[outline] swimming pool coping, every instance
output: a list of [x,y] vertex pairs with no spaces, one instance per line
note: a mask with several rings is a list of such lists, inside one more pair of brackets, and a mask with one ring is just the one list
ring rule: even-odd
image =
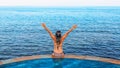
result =
[[[89,60],[93,60],[97,61],[106,62],[114,64],[120,64],[120,60],[113,59],[100,57],[93,56],[89,56],[77,55],[68,55],[68,54],[63,57],[65,58],[73,58],[78,59]],[[26,56],[20,57],[6,60],[2,60],[0,61],[0,65],[7,64],[15,62],[18,62],[26,60],[30,60],[44,58],[54,58],[52,56],[48,54],[49,55],[40,55]]]

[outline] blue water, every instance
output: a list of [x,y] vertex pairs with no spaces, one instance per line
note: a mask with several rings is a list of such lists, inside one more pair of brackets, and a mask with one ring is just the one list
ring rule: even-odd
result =
[[67,54],[82,55],[96,56],[103,57],[107,58],[120,59],[120,7],[90,7],[70,8],[49,8],[29,7],[0,7],[0,60],[8,59],[13,58],[24,56],[38,55],[43,54],[51,54],[53,49],[53,43],[47,32],[41,27],[41,23],[44,22],[45,22],[48,28],[54,33],[57,31],[55,30],[61,30],[63,34],[72,27],[73,24],[77,24],[78,25],[77,29],[76,29],[72,32],[69,35],[65,40],[63,44],[63,48],[65,53]]
[[30,60],[24,61],[13,63],[1,65],[0,68],[120,68],[120,65],[114,64],[103,62],[88,60],[84,60],[72,59],[68,58],[70,59],[66,58],[62,59],[58,59],[44,58],[46,59],[42,59]]

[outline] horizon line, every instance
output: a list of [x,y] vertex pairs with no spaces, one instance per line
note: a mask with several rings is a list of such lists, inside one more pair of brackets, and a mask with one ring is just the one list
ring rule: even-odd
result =
[[120,7],[120,6],[101,6],[98,5],[94,6],[0,6],[1,7],[49,7],[47,8],[51,7],[55,8],[53,7],[59,7],[57,8],[61,7],[59,8],[64,7],[69,7],[67,8],[72,7]]

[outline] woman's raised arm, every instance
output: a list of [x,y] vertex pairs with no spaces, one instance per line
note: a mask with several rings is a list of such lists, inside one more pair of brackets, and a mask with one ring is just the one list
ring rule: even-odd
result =
[[53,40],[55,39],[55,37],[49,29],[47,28],[45,23],[43,23],[41,24],[43,28],[47,31]]
[[77,25],[73,25],[72,28],[70,28],[62,37],[63,42],[64,40],[68,35],[68,34],[76,28],[77,28]]

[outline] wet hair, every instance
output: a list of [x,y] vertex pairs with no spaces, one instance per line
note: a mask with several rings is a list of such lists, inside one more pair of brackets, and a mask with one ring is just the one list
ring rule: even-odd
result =
[[56,35],[56,40],[57,44],[60,44],[61,36],[61,31],[59,29],[57,32],[56,30],[55,37]]
[[58,45],[57,46],[57,50],[59,47],[59,45],[61,41],[60,42],[61,38],[61,31],[59,29],[58,32],[57,30],[55,34],[56,38],[56,41]]

